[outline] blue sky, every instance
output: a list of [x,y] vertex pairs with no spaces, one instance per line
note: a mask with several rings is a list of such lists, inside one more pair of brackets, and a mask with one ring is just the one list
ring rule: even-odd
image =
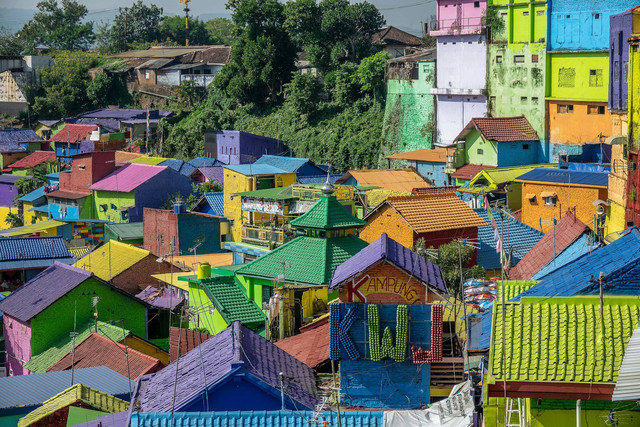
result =
[[[368,0],[380,9],[386,19],[387,23],[419,35],[422,21],[428,21],[430,16],[435,13],[435,0]],[[21,26],[30,16],[32,12],[36,7],[38,0],[0,0],[0,26],[10,27]],[[129,6],[135,2],[132,0],[80,0],[89,9],[90,14],[87,18],[99,21],[107,19],[117,12],[117,8]],[[191,0],[190,5],[191,13],[196,16],[201,15],[225,15],[229,13],[225,8],[226,0]],[[145,3],[153,3],[163,8],[166,14],[181,14],[183,6],[178,0],[145,0]]]

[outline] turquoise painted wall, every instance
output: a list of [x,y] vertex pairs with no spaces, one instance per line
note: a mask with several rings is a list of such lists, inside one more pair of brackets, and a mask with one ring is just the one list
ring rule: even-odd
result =
[[94,318],[94,309],[91,304],[94,296],[100,297],[98,305],[98,320],[107,322],[114,320],[124,319],[124,328],[141,337],[147,339],[147,310],[143,304],[106,285],[95,278],[90,278],[59,299],[31,320],[32,335],[31,342],[32,355],[37,355],[46,349],[63,335],[73,331],[74,319],[74,310],[76,310],[77,324],[81,326]]
[[432,148],[436,120],[434,111],[435,101],[435,96],[430,93],[430,89],[435,85],[435,61],[422,61],[417,63],[407,63],[407,65],[416,65],[418,69],[417,79],[397,79],[389,78],[387,85],[387,91],[384,124],[384,136],[387,144],[383,147],[383,157],[392,154],[420,149]]

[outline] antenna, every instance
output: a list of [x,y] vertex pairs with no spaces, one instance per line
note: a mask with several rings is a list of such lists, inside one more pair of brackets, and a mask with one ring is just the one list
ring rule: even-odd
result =
[[194,263],[198,264],[197,263],[197,248],[198,248],[204,244],[205,240],[205,236],[203,233],[202,235],[193,240],[194,245],[193,246],[189,248],[189,252],[194,253]]
[[190,10],[188,6],[190,1],[191,0],[179,0],[179,2],[184,4],[185,6],[183,10],[185,13],[185,35],[186,33],[185,42],[185,46],[189,46],[189,12]]

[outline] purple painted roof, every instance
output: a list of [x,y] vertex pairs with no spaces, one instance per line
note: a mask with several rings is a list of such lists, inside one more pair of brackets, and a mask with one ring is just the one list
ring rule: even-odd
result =
[[40,141],[43,139],[35,133],[32,129],[8,129],[4,130],[0,130],[0,142],[5,143],[16,143],[21,142]]
[[197,168],[207,179],[211,181],[215,181],[222,184],[224,177],[224,171],[222,166],[213,166],[209,167],[203,167]]
[[0,309],[5,315],[9,315],[23,322],[28,321],[86,280],[91,276],[91,272],[76,268],[56,261],[52,266],[43,271],[16,291],[12,293],[0,302]]
[[[105,108],[101,109],[95,110],[79,114],[76,118],[109,118],[122,120],[138,118],[142,118],[146,119],[147,112],[146,109],[116,109]],[[149,113],[151,119],[156,119],[173,115],[173,111],[163,110],[150,110]]]
[[447,292],[444,280],[441,272],[440,267],[428,261],[424,258],[390,238],[385,232],[381,237],[373,242],[336,268],[330,284],[329,289],[338,289],[355,275],[359,274],[364,270],[372,266],[380,260],[385,259],[421,281],[442,291]]
[[129,163],[119,168],[91,186],[91,190],[115,191],[128,193],[163,171],[168,168],[164,166],[157,166],[133,163]]
[[151,286],[149,286],[135,296],[157,308],[173,309],[183,302],[183,298],[179,296],[176,292],[166,289],[164,293],[160,290]]
[[115,119],[107,119],[88,117],[84,117],[80,118],[67,120],[68,123],[81,124],[93,124],[98,125],[111,131],[119,131],[119,121]]
[[112,414],[108,414],[97,418],[91,421],[79,424],[76,424],[76,427],[119,427],[126,426],[128,422],[128,413],[129,412],[125,411]]
[[139,377],[131,406],[138,408],[138,412],[170,412],[172,408],[176,370],[175,364],[178,363],[178,377],[175,406],[175,410],[179,411],[201,396],[204,387],[201,354],[204,361],[206,376],[206,383],[210,385],[215,384],[237,369],[242,369],[275,389],[279,394],[280,386],[279,372],[284,372],[284,382],[287,394],[301,406],[312,409],[319,403],[314,374],[311,368],[236,321],[224,330],[205,341],[198,347],[190,351],[157,373]]

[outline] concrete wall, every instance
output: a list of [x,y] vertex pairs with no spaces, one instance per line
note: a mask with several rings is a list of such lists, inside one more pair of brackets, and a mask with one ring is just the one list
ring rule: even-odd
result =
[[144,248],[159,256],[171,253],[172,249],[177,253],[178,249],[178,229],[177,216],[170,210],[144,208],[143,219],[143,230]]
[[26,93],[27,88],[32,82],[32,73],[20,72],[4,71],[6,72],[0,73],[0,102],[23,103],[27,102]]
[[628,84],[629,48],[628,39],[632,32],[632,16],[631,12],[627,12],[620,14],[611,16],[610,21],[609,54],[609,66],[610,70],[609,91],[609,109],[616,111],[624,111],[627,109],[628,93]]
[[444,186],[449,185],[450,178],[448,174],[445,173],[445,163],[418,162],[412,161],[408,161],[408,166],[411,166],[415,168],[418,174],[436,186]]
[[487,83],[489,96],[488,109],[492,117],[508,117],[524,114],[538,134],[542,140],[545,134],[545,71],[546,55],[544,43],[535,43],[533,44],[490,44],[488,50],[488,78]]
[[579,0],[554,0],[550,2],[548,48],[553,51],[560,50],[609,50],[609,19],[612,14],[620,13],[637,5],[637,0],[614,0],[586,2]]
[[[547,117],[549,129],[549,133],[548,138],[552,144],[572,144],[581,145],[587,143],[600,142],[599,134],[602,133],[605,137],[610,135],[612,127],[612,117],[604,102],[549,101],[547,102]],[[573,111],[566,113],[560,111],[567,111],[563,105],[569,105],[573,106]],[[596,107],[605,107],[599,109],[598,113],[594,114]]]
[[485,165],[498,166],[498,147],[496,142],[485,140],[476,129],[473,129],[465,140],[465,163]]
[[167,167],[165,170],[159,173],[139,186],[134,190],[135,196],[135,207],[129,210],[129,218],[127,222],[140,222],[143,218],[143,209],[146,207],[159,208],[171,197],[178,195],[185,201],[193,191],[190,179],[172,169]]
[[459,36],[442,36],[437,38],[437,87],[455,93],[468,93],[465,91],[459,92],[460,90],[471,89],[481,91],[486,88],[486,37],[482,35],[463,35]]
[[446,145],[450,144],[472,118],[479,117],[485,117],[487,110],[487,98],[483,95],[437,95],[437,145]]
[[482,17],[487,5],[487,0],[476,1],[472,0],[441,0],[437,2],[437,29],[431,32],[431,36],[437,36],[453,34],[464,34],[479,33],[483,27],[482,24]]
[[433,147],[433,137],[435,133],[435,97],[430,91],[435,81],[435,62],[424,61],[417,63],[409,63],[405,65],[418,67],[418,80],[404,79],[388,79],[384,124],[384,130],[387,144],[383,145],[383,153],[381,157],[399,152],[409,151]]
[[640,42],[634,42],[630,47],[629,70],[628,118],[629,128],[628,141],[630,150],[636,153],[640,144]]
[[156,80],[158,85],[175,86],[180,86],[180,70],[157,70],[156,73]]
[[[131,206],[135,204],[135,198],[134,191],[127,193],[108,191],[93,191],[93,197],[94,211],[98,219],[117,223],[128,222],[122,219],[120,208],[124,206]],[[101,209],[101,205],[106,205],[106,211]]]
[[595,101],[607,103],[609,87],[609,66],[608,51],[604,52],[559,52],[549,53],[547,60],[547,96],[556,100]]
[[32,352],[31,349],[31,327],[30,322],[23,322],[5,313],[3,317],[3,333],[5,342],[7,375],[24,375],[31,372],[23,368],[21,360],[26,362],[31,359]]
[[[536,194],[535,199],[529,200],[522,200],[522,222],[540,231],[545,232],[552,228],[553,223],[552,218],[560,219],[569,209],[575,208],[575,214],[578,219],[591,228],[593,228],[593,220],[595,212],[595,206],[591,203],[596,200],[607,200],[607,189],[603,188],[569,185],[555,185],[551,183],[534,183],[524,182],[522,192],[524,195],[529,194]],[[540,194],[544,191],[557,193],[557,201],[556,206],[546,206]]]
[[217,155],[210,154],[223,163],[231,165],[252,163],[264,154],[281,155],[284,150],[283,142],[276,139],[248,133],[244,132],[226,130],[228,131],[209,131],[205,139],[205,151],[208,151],[207,142],[210,139],[216,141],[216,148]]

